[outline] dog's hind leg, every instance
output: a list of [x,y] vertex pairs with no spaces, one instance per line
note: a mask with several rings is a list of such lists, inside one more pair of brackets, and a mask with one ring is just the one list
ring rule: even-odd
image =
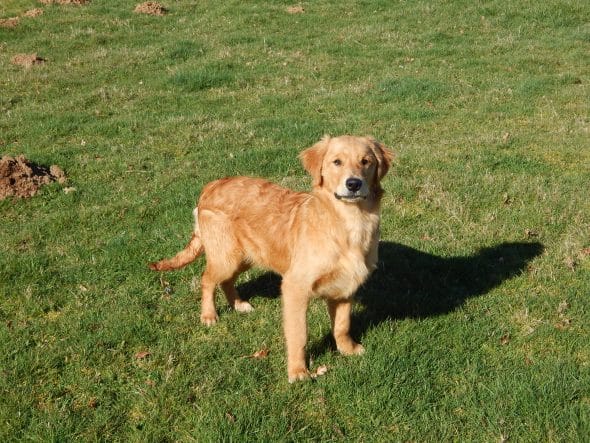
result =
[[210,326],[216,323],[218,319],[215,304],[215,290],[217,285],[220,285],[223,290],[229,305],[238,312],[249,312],[253,310],[252,306],[247,302],[241,299],[234,285],[237,278],[242,269],[240,261],[234,260],[220,260],[210,259],[210,255],[207,255],[207,264],[201,280],[202,293],[201,322],[206,325]]
[[247,269],[249,267],[243,266],[232,278],[221,283],[221,287],[226,297],[229,306],[238,312],[242,312],[245,313],[250,312],[254,309],[250,303],[241,299],[235,287],[235,283],[239,274]]
[[206,267],[201,280],[202,293],[201,322],[208,326],[215,324],[218,319],[215,304],[215,290],[217,285],[221,286],[231,307],[242,312],[253,310],[250,304],[240,299],[234,285],[236,279],[240,272],[246,269],[244,265],[244,255],[233,232],[231,223],[223,213],[205,210],[199,214],[200,227],[206,258]]
[[202,299],[201,302],[201,313],[200,318],[201,322],[207,326],[213,326],[218,320],[215,304],[215,290],[218,283],[219,283],[215,276],[215,272],[211,270],[209,262],[201,278]]

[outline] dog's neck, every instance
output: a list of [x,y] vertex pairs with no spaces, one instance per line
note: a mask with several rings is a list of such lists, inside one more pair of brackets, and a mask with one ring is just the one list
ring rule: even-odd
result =
[[310,194],[317,199],[324,208],[327,216],[330,214],[338,219],[335,225],[341,227],[346,231],[346,236],[350,244],[359,246],[361,249],[365,249],[374,237],[379,235],[380,203],[383,192],[380,188],[372,192],[366,199],[353,202],[348,202],[336,199],[333,194],[321,188],[317,188]]

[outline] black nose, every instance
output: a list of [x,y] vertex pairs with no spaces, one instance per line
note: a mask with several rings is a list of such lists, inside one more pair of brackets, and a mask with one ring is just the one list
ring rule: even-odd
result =
[[348,178],[345,183],[347,189],[352,192],[357,192],[361,188],[363,183],[361,179],[355,178]]

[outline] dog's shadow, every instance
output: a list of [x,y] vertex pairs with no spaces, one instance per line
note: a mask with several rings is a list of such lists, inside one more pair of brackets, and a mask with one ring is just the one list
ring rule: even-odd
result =
[[[409,318],[423,318],[447,314],[458,308],[468,299],[483,295],[503,282],[520,274],[525,271],[530,261],[541,254],[545,248],[538,242],[502,243],[492,247],[483,248],[470,256],[441,257],[399,244],[390,242],[381,242],[379,248],[379,263],[377,269],[365,284],[358,291],[356,297],[362,308],[354,311],[352,322],[352,336],[360,339],[367,330],[385,321]],[[238,286],[238,291],[245,300],[254,296],[275,297],[279,296],[281,278],[274,273],[267,273]],[[333,346],[332,339],[327,335],[319,342],[311,345],[310,352],[314,355],[320,355]]]

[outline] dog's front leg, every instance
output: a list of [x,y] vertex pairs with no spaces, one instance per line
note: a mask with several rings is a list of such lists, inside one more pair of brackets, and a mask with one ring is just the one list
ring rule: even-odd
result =
[[288,278],[284,278],[282,285],[283,321],[287,352],[287,361],[288,379],[290,383],[309,378],[309,373],[306,367],[305,356],[305,347],[307,339],[307,310],[309,299],[309,294],[296,283],[290,282]]
[[352,302],[347,300],[330,300],[326,300],[331,320],[333,334],[338,351],[344,355],[358,355],[364,352],[363,346],[357,343],[351,338],[349,333],[350,329],[350,323],[352,307]]

